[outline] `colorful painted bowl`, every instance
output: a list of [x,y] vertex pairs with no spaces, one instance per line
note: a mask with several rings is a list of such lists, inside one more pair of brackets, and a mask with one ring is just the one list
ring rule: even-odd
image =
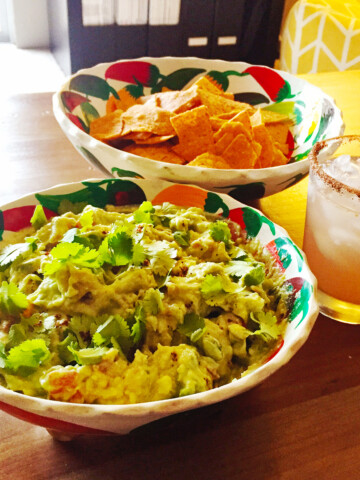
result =
[[316,298],[316,281],[309,269],[303,254],[294,244],[282,228],[274,224],[257,210],[242,204],[228,196],[207,191],[195,186],[168,183],[164,181],[106,179],[104,180],[92,180],[57,186],[45,191],[27,196],[0,208],[0,239],[5,240],[10,233],[28,226],[36,204],[42,204],[48,217],[57,215],[63,200],[73,202],[86,202],[98,207],[103,207],[107,204],[123,205],[133,203],[137,204],[147,199],[156,204],[166,201],[185,206],[198,206],[208,212],[221,214],[240,224],[246,230],[248,238],[257,238],[273,257],[284,274],[284,284],[289,292],[289,323],[282,345],[262,366],[238,380],[224,386],[205,392],[179,398],[132,405],[97,405],[65,403],[32,397],[11,391],[0,386],[0,409],[24,420],[44,427],[61,439],[68,439],[73,436],[85,434],[125,434],[140,426],[170,415],[221,401],[246,391],[263,381],[283,365],[287,363],[307,339],[318,313]]
[[[318,88],[292,75],[263,66],[255,66],[240,62],[187,58],[159,57],[102,64],[80,71],[68,79],[53,98],[54,114],[62,129],[78,151],[89,161],[109,176],[151,178],[163,179],[177,183],[193,184],[222,193],[226,193],[239,200],[249,200],[269,195],[285,189],[296,183],[307,174],[309,167],[307,156],[313,145],[320,140],[341,135],[344,128],[341,112],[335,105],[333,100]],[[204,74],[221,85],[223,89],[235,94],[235,99],[291,116],[295,122],[288,140],[291,159],[288,165],[261,169],[222,170],[171,164],[148,159],[113,148],[93,138],[88,133],[91,120],[105,114],[107,101],[113,101],[113,96],[123,99],[129,96],[136,97],[165,90],[176,90],[186,88]]]

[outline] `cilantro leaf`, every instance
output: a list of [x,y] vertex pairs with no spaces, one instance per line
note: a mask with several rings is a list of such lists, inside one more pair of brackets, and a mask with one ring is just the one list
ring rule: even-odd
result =
[[39,229],[46,224],[48,220],[47,219],[44,212],[43,208],[41,205],[37,205],[34,210],[33,216],[30,220],[30,222],[35,229],[37,230]]
[[29,243],[28,241],[24,243],[20,243],[6,246],[2,251],[0,255],[0,270],[4,270],[19,257],[23,257],[33,252],[36,248],[36,243],[34,242]]
[[173,235],[175,240],[180,246],[185,247],[189,247],[190,233],[191,232],[175,231]]
[[99,253],[103,261],[111,265],[116,266],[121,266],[129,264],[131,262],[133,255],[133,241],[132,237],[123,231],[118,231],[114,233],[107,236],[103,241],[99,249]]
[[69,331],[75,335],[77,342],[81,348],[87,347],[90,343],[91,337],[95,332],[99,326],[107,320],[108,316],[92,317],[84,315],[77,315],[72,317],[69,323],[68,327]]
[[169,271],[173,268],[176,262],[174,259],[177,257],[177,250],[169,246],[166,241],[155,241],[149,245],[144,245],[145,251],[149,259],[155,275],[166,276]]
[[74,227],[65,233],[59,243],[78,243],[86,247],[93,248],[98,248],[102,241],[100,237],[94,234],[89,235],[85,236],[81,234],[78,228]]
[[259,324],[259,329],[252,333],[254,335],[261,335],[266,341],[269,337],[275,339],[280,335],[280,329],[277,323],[277,319],[275,315],[270,312],[258,312],[255,314],[251,313],[250,315],[252,319]]
[[45,265],[44,270],[44,275],[51,275],[55,273],[66,263],[70,263],[79,267],[96,269],[100,267],[102,263],[97,250],[86,247],[78,243],[73,243],[61,242],[49,252],[54,260],[52,262]]
[[226,246],[228,246],[230,242],[231,238],[231,233],[228,224],[224,221],[219,220],[211,224],[209,228],[211,237],[216,241],[220,241],[224,242]]
[[210,298],[225,292],[223,281],[221,276],[214,276],[210,274],[209,274],[207,275],[206,275],[201,285],[200,289],[201,293],[204,297],[205,298]]
[[15,314],[20,312],[26,309],[30,305],[25,294],[21,292],[15,284],[11,282],[10,283],[3,281],[0,288],[0,310],[5,313],[10,314]]
[[152,214],[153,214],[155,210],[151,202],[149,201],[144,201],[137,210],[133,213],[135,223],[155,224],[154,223],[154,222]]
[[138,305],[135,310],[134,315],[133,324],[131,328],[131,337],[134,343],[134,344],[138,344],[141,340],[142,339],[145,332],[146,327],[145,326],[145,312],[143,307],[144,306]]
[[243,282],[245,286],[257,285],[263,282],[265,278],[265,268],[264,264],[258,262],[236,261],[230,261],[225,268],[225,272],[230,276],[243,279]]
[[133,256],[132,260],[133,264],[137,266],[141,265],[145,261],[146,257],[145,251],[143,246],[141,244],[137,243],[136,242],[133,246]]
[[178,326],[177,329],[178,331],[188,337],[193,342],[195,342],[201,338],[205,331],[205,322],[203,318],[198,315],[194,313],[189,313],[184,316],[183,323]]
[[[109,345],[111,342],[114,346],[119,348],[126,353],[132,345],[132,341],[130,339],[130,330],[129,326],[125,320],[121,316],[117,315],[111,315],[103,324],[98,327],[92,338],[93,345],[100,346],[104,344]],[[117,345],[114,345],[114,338]]]
[[10,349],[6,359],[6,368],[15,373],[22,376],[26,376],[34,372],[40,365],[45,363],[50,357],[50,352],[47,347],[45,341],[42,339],[29,339],[31,340],[26,340],[19,345]]

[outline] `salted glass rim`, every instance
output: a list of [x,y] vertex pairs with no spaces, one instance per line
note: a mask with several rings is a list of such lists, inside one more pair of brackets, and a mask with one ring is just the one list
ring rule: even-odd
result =
[[319,153],[326,148],[331,147],[331,144],[337,143],[351,143],[352,141],[356,141],[360,143],[360,135],[346,135],[348,136],[335,137],[318,142],[314,145],[309,155],[310,167],[311,171],[317,175],[326,184],[338,192],[346,191],[347,193],[357,196],[360,200],[360,189],[355,188],[345,184],[326,173],[323,168],[321,163],[319,163],[318,158]]

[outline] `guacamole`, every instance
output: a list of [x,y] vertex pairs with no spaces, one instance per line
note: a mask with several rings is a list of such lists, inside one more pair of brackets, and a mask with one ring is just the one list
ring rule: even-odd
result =
[[284,279],[271,258],[256,240],[248,240],[238,225],[197,208],[183,208],[166,203],[156,207],[147,201],[139,206],[96,208],[88,204],[80,214],[69,212],[47,221],[41,206],[36,207],[31,227],[18,234],[15,243],[5,245],[0,253],[0,384],[7,388],[28,395],[75,403],[128,404],[166,399],[197,393],[229,383],[264,363],[281,344],[287,321],[286,293],[281,286]]

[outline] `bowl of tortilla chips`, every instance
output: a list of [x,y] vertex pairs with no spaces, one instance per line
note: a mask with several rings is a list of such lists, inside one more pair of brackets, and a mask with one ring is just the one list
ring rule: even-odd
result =
[[229,195],[240,200],[250,200],[273,194],[294,185],[308,173],[308,153],[317,141],[341,135],[344,129],[341,112],[332,99],[318,88],[287,73],[264,66],[218,60],[167,57],[161,58],[146,58],[101,64],[80,71],[68,78],[53,98],[54,114],[65,134],[83,157],[99,168],[108,176],[161,179],[179,183],[191,184]]

